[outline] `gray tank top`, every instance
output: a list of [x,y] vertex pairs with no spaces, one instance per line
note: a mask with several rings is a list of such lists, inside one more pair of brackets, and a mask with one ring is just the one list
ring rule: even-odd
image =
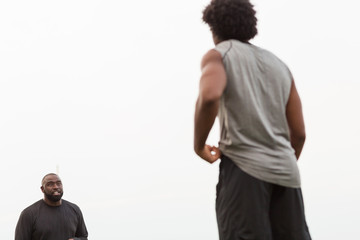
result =
[[290,136],[286,116],[286,106],[290,92],[292,76],[286,65],[272,53],[253,45],[234,40],[227,40],[216,45],[215,50],[221,53],[227,77],[227,84],[221,99],[218,116],[220,124],[220,137],[219,146],[222,153],[232,159],[237,166],[250,175],[264,181],[288,187],[297,188],[301,186],[300,177],[295,154],[290,142]]

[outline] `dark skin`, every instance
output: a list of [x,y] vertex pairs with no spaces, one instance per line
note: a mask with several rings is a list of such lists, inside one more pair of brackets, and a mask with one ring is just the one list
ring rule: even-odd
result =
[[[62,202],[61,198],[57,201],[54,202],[47,197],[46,194],[50,194],[54,196],[61,196],[59,195],[63,193],[63,188],[61,180],[59,176],[55,174],[50,174],[43,179],[42,183],[41,190],[44,194],[44,199],[43,199],[47,205],[52,206],[60,206]],[[75,240],[72,238],[68,240]]]
[[[206,144],[206,141],[211,130],[217,115],[220,101],[220,99],[226,86],[226,73],[223,64],[221,54],[215,50],[212,49],[205,54],[202,60],[201,65],[202,74],[200,80],[200,84],[199,95],[196,103],[194,131],[194,150],[199,157],[210,163],[213,163],[219,159],[221,155],[221,153],[218,147]],[[295,152],[296,158],[299,159],[306,137],[301,101],[295,86],[294,80],[292,84],[288,101],[286,108],[286,116],[290,132],[291,144]],[[221,43],[221,39],[213,35],[213,39],[215,44]]]
[[60,200],[55,202],[50,200],[45,194],[50,194],[56,196],[60,195],[63,191],[63,188],[61,180],[58,175],[54,175],[56,174],[52,175],[49,175],[44,178],[42,182],[41,190],[44,194],[44,199],[43,199],[47,205],[52,206],[60,206],[61,204],[61,198]]
[[300,98],[295,85],[295,81],[292,81],[292,85],[291,87],[290,94],[286,108],[286,115],[289,128],[290,132],[291,144],[295,151],[296,158],[299,159],[301,153],[305,142],[306,137],[305,128],[302,110],[302,106]]
[[210,50],[207,54],[204,55],[201,65],[202,73],[200,80],[200,87],[199,96],[196,104],[195,117],[194,145],[194,149],[198,156],[210,163],[214,162],[220,158],[221,153],[218,147],[207,145],[206,142],[208,135],[214,123],[218,111],[220,99],[226,85],[226,74],[222,62],[221,54],[214,50]]

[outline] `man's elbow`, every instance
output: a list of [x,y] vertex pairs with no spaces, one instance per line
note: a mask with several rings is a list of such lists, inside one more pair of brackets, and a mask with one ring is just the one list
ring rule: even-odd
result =
[[201,103],[205,105],[217,103],[220,99],[222,95],[220,92],[212,91],[203,91],[202,93],[201,91],[200,97]]
[[306,138],[306,133],[304,132],[299,132],[301,133],[292,134],[291,138],[292,142],[293,142],[297,145],[304,145]]

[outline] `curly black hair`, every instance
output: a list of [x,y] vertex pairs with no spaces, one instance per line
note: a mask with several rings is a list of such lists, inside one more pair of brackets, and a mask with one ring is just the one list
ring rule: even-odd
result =
[[208,6],[204,9],[202,18],[204,22],[208,24],[213,34],[220,40],[236,39],[243,42],[247,42],[254,37],[257,33],[257,29],[256,25],[257,23],[256,12],[253,7],[255,7],[247,0],[212,0]]

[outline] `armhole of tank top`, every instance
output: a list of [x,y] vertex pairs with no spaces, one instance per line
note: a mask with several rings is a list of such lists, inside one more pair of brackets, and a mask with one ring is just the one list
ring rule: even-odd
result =
[[232,41],[229,41],[230,44],[228,48],[224,53],[222,57],[222,59],[223,61],[230,50],[231,50],[232,46]]

